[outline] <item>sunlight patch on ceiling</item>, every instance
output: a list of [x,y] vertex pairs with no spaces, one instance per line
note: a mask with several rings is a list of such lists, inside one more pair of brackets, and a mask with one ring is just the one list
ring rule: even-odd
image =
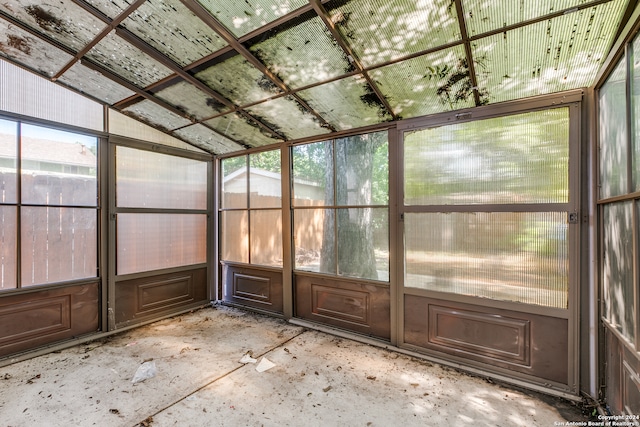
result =
[[260,146],[273,144],[281,141],[277,137],[263,128],[257,123],[250,120],[238,113],[232,113],[205,121],[204,123],[215,129],[219,133],[228,137],[234,140],[239,141],[249,146]]
[[138,87],[143,88],[164,78],[172,74],[172,71],[147,55],[118,36],[113,31],[103,39],[86,54],[88,58],[123,78]]
[[331,79],[354,70],[343,50],[338,47],[321,19],[311,12],[282,26],[257,37],[259,43],[248,42],[249,50],[279,78],[292,89]]
[[557,92],[570,89],[591,86],[599,68],[607,55],[611,38],[624,10],[625,2],[620,0],[604,4],[492,36],[480,39],[472,43],[473,54],[475,58],[485,58],[487,73],[478,76],[479,86],[491,88],[490,101],[492,103]]
[[371,125],[390,120],[392,118],[364,78],[358,75],[298,92],[299,96],[303,99],[316,111],[338,130],[342,130]]
[[288,139],[295,139],[329,133],[328,129],[322,127],[318,119],[308,111],[291,96],[275,99],[246,109],[252,116],[256,117],[271,128],[284,136]]
[[212,0],[198,0],[199,3],[221,22],[238,38],[293,11],[307,4],[307,0],[237,0],[224,2]]
[[219,114],[229,110],[229,108],[212,97],[189,83],[183,81],[154,93],[155,96],[183,111],[195,119],[199,120]]
[[195,77],[237,105],[243,105],[267,99],[281,92],[279,88],[260,71],[251,65],[246,59],[239,55],[235,55],[228,59],[195,74]]
[[102,101],[108,104],[112,104],[135,94],[133,91],[107,78],[102,74],[78,63],[76,63],[58,79],[62,83]]
[[192,63],[226,46],[226,42],[212,29],[197,17],[178,0],[148,0],[134,12],[121,24],[156,49],[164,54],[183,67]]
[[365,67],[371,66],[400,58],[418,52],[462,40],[455,7],[451,0],[403,0],[399,1],[373,0],[333,0],[325,5],[332,21]]
[[462,46],[452,48],[418,57],[371,71],[371,75],[378,84],[381,91],[387,98],[395,113],[403,118],[407,118],[470,107],[475,106],[474,97],[464,50]]

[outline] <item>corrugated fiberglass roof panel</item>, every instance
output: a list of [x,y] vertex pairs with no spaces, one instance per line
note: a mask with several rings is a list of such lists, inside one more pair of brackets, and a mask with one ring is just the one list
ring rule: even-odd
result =
[[346,78],[298,92],[299,96],[304,100],[329,123],[338,130],[342,130],[375,124],[390,120],[391,116],[363,77],[359,75]]
[[290,140],[328,133],[331,131],[321,126],[321,122],[314,115],[309,112],[291,96],[279,98],[247,108],[248,112],[276,131]]
[[153,47],[167,56],[182,67],[190,64],[226,46],[226,42],[212,29],[197,17],[178,0],[148,0],[121,23],[126,28]]
[[91,5],[95,8],[101,12],[106,16],[111,19],[115,18],[123,12],[128,7],[133,3],[133,1],[125,0],[83,0],[87,3]]
[[121,112],[133,117],[144,122],[148,123],[157,128],[169,131],[192,123],[191,121],[176,114],[164,108],[152,101],[144,100],[121,110]]
[[199,120],[205,118],[210,117],[229,110],[225,105],[220,103],[209,95],[187,82],[182,81],[154,93],[154,95],[182,111]]
[[461,35],[455,6],[451,0],[400,0],[396,1],[378,0],[336,0],[328,2],[325,6],[330,14],[330,18],[365,67],[371,66],[400,58],[412,54],[461,40]]
[[85,46],[105,27],[104,23],[70,0],[4,0],[0,5],[0,9],[40,33],[46,35],[77,52]]
[[281,92],[279,88],[259,70],[252,65],[240,55],[236,55],[195,74],[195,77],[202,81],[210,87],[231,101],[238,105],[242,105],[267,99]]
[[293,20],[259,37],[261,41],[255,44],[249,42],[249,50],[276,75],[291,88],[301,87],[321,81],[325,81],[351,71],[352,67],[343,50],[337,45],[324,24],[318,16],[311,12]]
[[381,92],[385,95],[395,114],[405,119],[418,116],[471,107],[475,105],[473,92],[464,50],[461,45],[456,47],[436,52],[373,70],[370,74],[376,82]]
[[136,93],[123,86],[107,78],[102,74],[78,63],[76,63],[59,78],[58,81],[111,105],[123,99],[126,99]]
[[174,134],[197,147],[213,154],[224,154],[244,150],[244,147],[215,132],[201,124],[196,124],[194,125],[188,126],[175,131]]
[[484,33],[520,23],[564,10],[567,10],[588,2],[589,0],[547,0],[525,1],[501,0],[492,0],[491,7],[487,7],[487,0],[463,0],[462,2],[468,34],[471,36],[479,35]]
[[289,13],[307,4],[307,0],[238,0],[221,2],[213,0],[199,0],[197,1],[230,30],[236,37],[240,37]]
[[121,77],[125,80],[140,88],[144,88],[149,85],[158,81],[172,74],[171,70],[153,59],[137,48],[127,42],[112,31],[86,54],[86,57]]
[[598,70],[606,57],[611,40],[623,13],[626,1],[616,0],[599,6],[583,10],[474,41],[472,47],[475,60],[485,64],[487,73],[478,73],[478,84],[482,87],[492,87],[488,102],[498,102],[551,93],[592,85]]
[[11,24],[7,20],[0,19],[0,55],[23,65],[31,69],[52,77],[69,62],[74,58],[65,52],[58,49],[39,38]]
[[203,122],[223,135],[252,147],[268,145],[277,143],[281,141],[257,123],[252,121],[238,113],[233,113],[214,118],[205,122]]

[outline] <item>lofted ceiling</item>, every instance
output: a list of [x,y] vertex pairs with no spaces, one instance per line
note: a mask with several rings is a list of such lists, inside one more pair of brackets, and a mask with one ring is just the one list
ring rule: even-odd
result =
[[0,56],[211,153],[220,154],[387,122],[590,86],[627,16],[635,5],[636,0],[148,0],[0,0]]

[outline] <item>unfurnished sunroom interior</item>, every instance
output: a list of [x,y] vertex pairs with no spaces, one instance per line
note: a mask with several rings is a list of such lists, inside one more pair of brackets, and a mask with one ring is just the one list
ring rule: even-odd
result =
[[117,332],[218,301],[310,327],[325,328],[544,392],[571,398],[586,396],[617,413],[640,414],[640,73],[640,9],[634,0],[493,1],[477,0],[255,0],[233,1],[189,0],[6,0],[0,4],[0,362],[5,363]]

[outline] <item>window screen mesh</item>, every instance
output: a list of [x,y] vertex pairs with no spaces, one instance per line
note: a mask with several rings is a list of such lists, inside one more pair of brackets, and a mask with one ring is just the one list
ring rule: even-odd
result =
[[568,255],[566,213],[476,213],[405,213],[405,286],[493,299],[561,308],[567,308],[568,294]]
[[404,184],[406,205],[492,204],[513,203],[567,203],[568,196],[568,108],[555,109],[477,121],[405,133],[404,164],[405,175]]

